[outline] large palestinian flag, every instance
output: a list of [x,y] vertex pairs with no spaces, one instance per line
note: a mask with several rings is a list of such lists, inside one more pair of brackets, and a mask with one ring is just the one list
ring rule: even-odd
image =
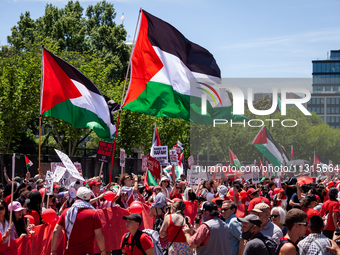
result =
[[233,165],[240,169],[242,165],[241,164],[239,160],[235,154],[229,149],[229,155],[230,161],[230,165]]
[[281,166],[284,160],[283,158],[285,157],[279,147],[274,140],[270,133],[266,128],[267,127],[263,126],[255,138],[253,142],[253,145],[270,161],[273,166]]
[[113,120],[113,112],[119,109],[119,105],[103,95],[98,89],[87,77],[74,67],[45,49],[43,49],[43,73],[41,93],[41,104],[40,113],[44,115],[60,119],[70,123],[76,128],[89,128],[94,130],[97,136],[105,140],[111,140],[116,130]]
[[[150,115],[184,119],[188,121],[205,124],[212,124],[214,119],[227,119],[240,120],[245,117],[232,116],[232,110],[230,101],[225,89],[218,89],[213,87],[217,83],[221,83],[221,77],[220,70],[212,54],[201,46],[191,42],[187,39],[175,28],[169,24],[143,10],[138,37],[133,51],[131,69],[131,75],[129,87],[124,101],[123,108],[136,112],[144,113]],[[206,114],[202,115],[201,99],[203,94],[207,98],[202,102],[207,105],[207,110]],[[204,82],[199,78],[205,78]]]

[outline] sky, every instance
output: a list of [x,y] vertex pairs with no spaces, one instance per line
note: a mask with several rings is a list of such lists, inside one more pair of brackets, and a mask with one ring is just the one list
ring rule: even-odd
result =
[[[336,0],[303,0],[295,1],[291,0],[279,1],[260,0],[256,1],[250,0],[237,1],[223,0],[160,0],[156,1],[146,0],[120,0],[116,1],[106,1],[113,4],[117,14],[115,20],[117,24],[122,24],[120,18],[124,12],[124,24],[128,34],[128,41],[133,41],[139,10],[141,8],[171,24],[183,33],[185,37],[210,51],[214,56],[221,70],[222,78],[311,78],[312,66],[312,60],[318,60],[327,59],[327,51],[340,49],[340,17],[339,13],[340,1]],[[7,36],[11,34],[11,29],[18,21],[21,13],[29,11],[33,20],[43,15],[46,4],[50,3],[62,9],[66,4],[67,0],[0,0],[0,45],[7,44]],[[89,5],[95,5],[97,1],[79,0],[84,9]],[[261,92],[271,92],[269,88],[262,88]]]

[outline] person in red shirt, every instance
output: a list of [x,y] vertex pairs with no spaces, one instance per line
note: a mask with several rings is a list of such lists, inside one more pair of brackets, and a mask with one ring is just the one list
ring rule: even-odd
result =
[[247,194],[250,200],[248,208],[248,212],[249,212],[254,209],[255,205],[261,203],[266,203],[270,208],[270,203],[269,199],[268,199],[264,197],[259,196],[258,191],[253,188],[249,188],[251,189],[248,189]]
[[182,189],[181,185],[179,184],[181,183],[176,183],[176,184],[172,189],[171,193],[170,194],[170,198],[171,200],[175,198],[178,198],[182,200],[182,194],[180,193]]
[[66,247],[64,255],[81,255],[85,254],[92,255],[94,254],[94,238],[96,238],[97,243],[102,255],[106,254],[105,249],[105,241],[101,230],[102,224],[98,213],[93,206],[89,203],[92,193],[87,187],[80,187],[77,192],[77,199],[72,206],[64,211],[58,221],[53,231],[51,245],[51,255],[57,255],[56,251],[59,234],[64,228],[66,235]]
[[[307,220],[309,223],[310,218],[315,215],[316,215],[320,216],[320,212],[314,209],[313,208],[318,204],[317,199],[315,195],[306,195],[308,196],[304,197],[301,203],[301,208],[305,213],[306,211],[307,216]],[[306,232],[306,235],[309,235],[310,233],[310,229],[308,228]]]
[[339,203],[336,198],[337,198],[338,194],[338,189],[334,187],[333,187],[329,189],[329,200],[323,203],[323,204],[321,208],[320,213],[323,218],[328,217],[327,224],[323,232],[324,235],[331,239],[333,238],[333,234],[335,229],[337,226],[337,221],[339,213]]
[[152,240],[146,233],[142,233],[139,229],[139,227],[142,221],[142,217],[139,214],[133,213],[128,216],[123,216],[123,220],[126,220],[126,227],[129,232],[128,233],[123,235],[121,240],[122,254],[133,255],[143,255],[143,251],[138,248],[136,239],[139,238],[139,242],[141,246],[141,247],[147,255],[155,255],[154,245]]

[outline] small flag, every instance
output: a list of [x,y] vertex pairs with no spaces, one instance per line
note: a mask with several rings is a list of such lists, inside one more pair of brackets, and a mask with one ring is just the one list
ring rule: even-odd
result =
[[182,152],[183,152],[184,148],[184,145],[179,141],[177,141],[176,146],[176,147],[180,147]]
[[33,165],[32,161],[27,158],[27,156],[23,156],[25,157],[25,161],[27,168],[31,167]]
[[241,164],[236,155],[229,149],[230,164],[235,166],[239,168],[241,168]]
[[125,20],[124,13],[123,13],[120,19],[122,21],[124,21]]
[[143,186],[147,188],[150,186],[157,186],[157,182],[156,181],[152,175],[150,171],[151,170],[147,170],[146,175],[144,179],[144,181]]

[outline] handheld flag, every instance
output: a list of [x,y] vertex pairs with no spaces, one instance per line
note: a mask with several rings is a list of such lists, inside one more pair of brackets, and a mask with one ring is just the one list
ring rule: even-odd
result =
[[27,156],[23,156],[25,157],[25,161],[27,168],[31,167],[33,165],[32,161],[27,158]]
[[146,175],[144,179],[144,181],[143,186],[147,188],[150,186],[157,186],[157,182],[156,181],[152,175],[150,171],[151,170],[147,170]]
[[229,149],[229,152],[230,164],[236,166],[237,168],[241,168],[241,164],[236,155]]
[[74,67],[45,49],[43,49],[43,78],[41,90],[41,97],[40,114],[64,120],[69,123],[75,128],[88,128],[94,130],[98,137],[108,141],[112,139],[116,129],[113,123],[113,113],[120,109],[120,105],[105,97],[91,81],[87,77]]
[[[137,40],[133,52],[131,60],[131,75],[129,87],[124,101],[123,108],[132,111],[159,117],[181,118],[188,121],[204,124],[212,124],[214,119],[241,120],[246,118],[242,116],[238,117],[232,114],[231,102],[225,89],[216,89],[212,86],[217,83],[221,83],[221,77],[220,70],[212,54],[202,47],[190,41],[186,38],[175,28],[171,25],[143,10],[141,11],[141,22]],[[207,114],[202,115],[202,102],[207,104]],[[209,80],[210,85],[196,80],[200,78],[204,78]],[[209,97],[209,101],[202,99],[202,95]]]
[[253,142],[253,145],[271,162],[273,166],[281,166],[283,161],[283,157],[278,145],[276,143],[270,133],[266,128],[267,127],[263,126],[255,138]]

